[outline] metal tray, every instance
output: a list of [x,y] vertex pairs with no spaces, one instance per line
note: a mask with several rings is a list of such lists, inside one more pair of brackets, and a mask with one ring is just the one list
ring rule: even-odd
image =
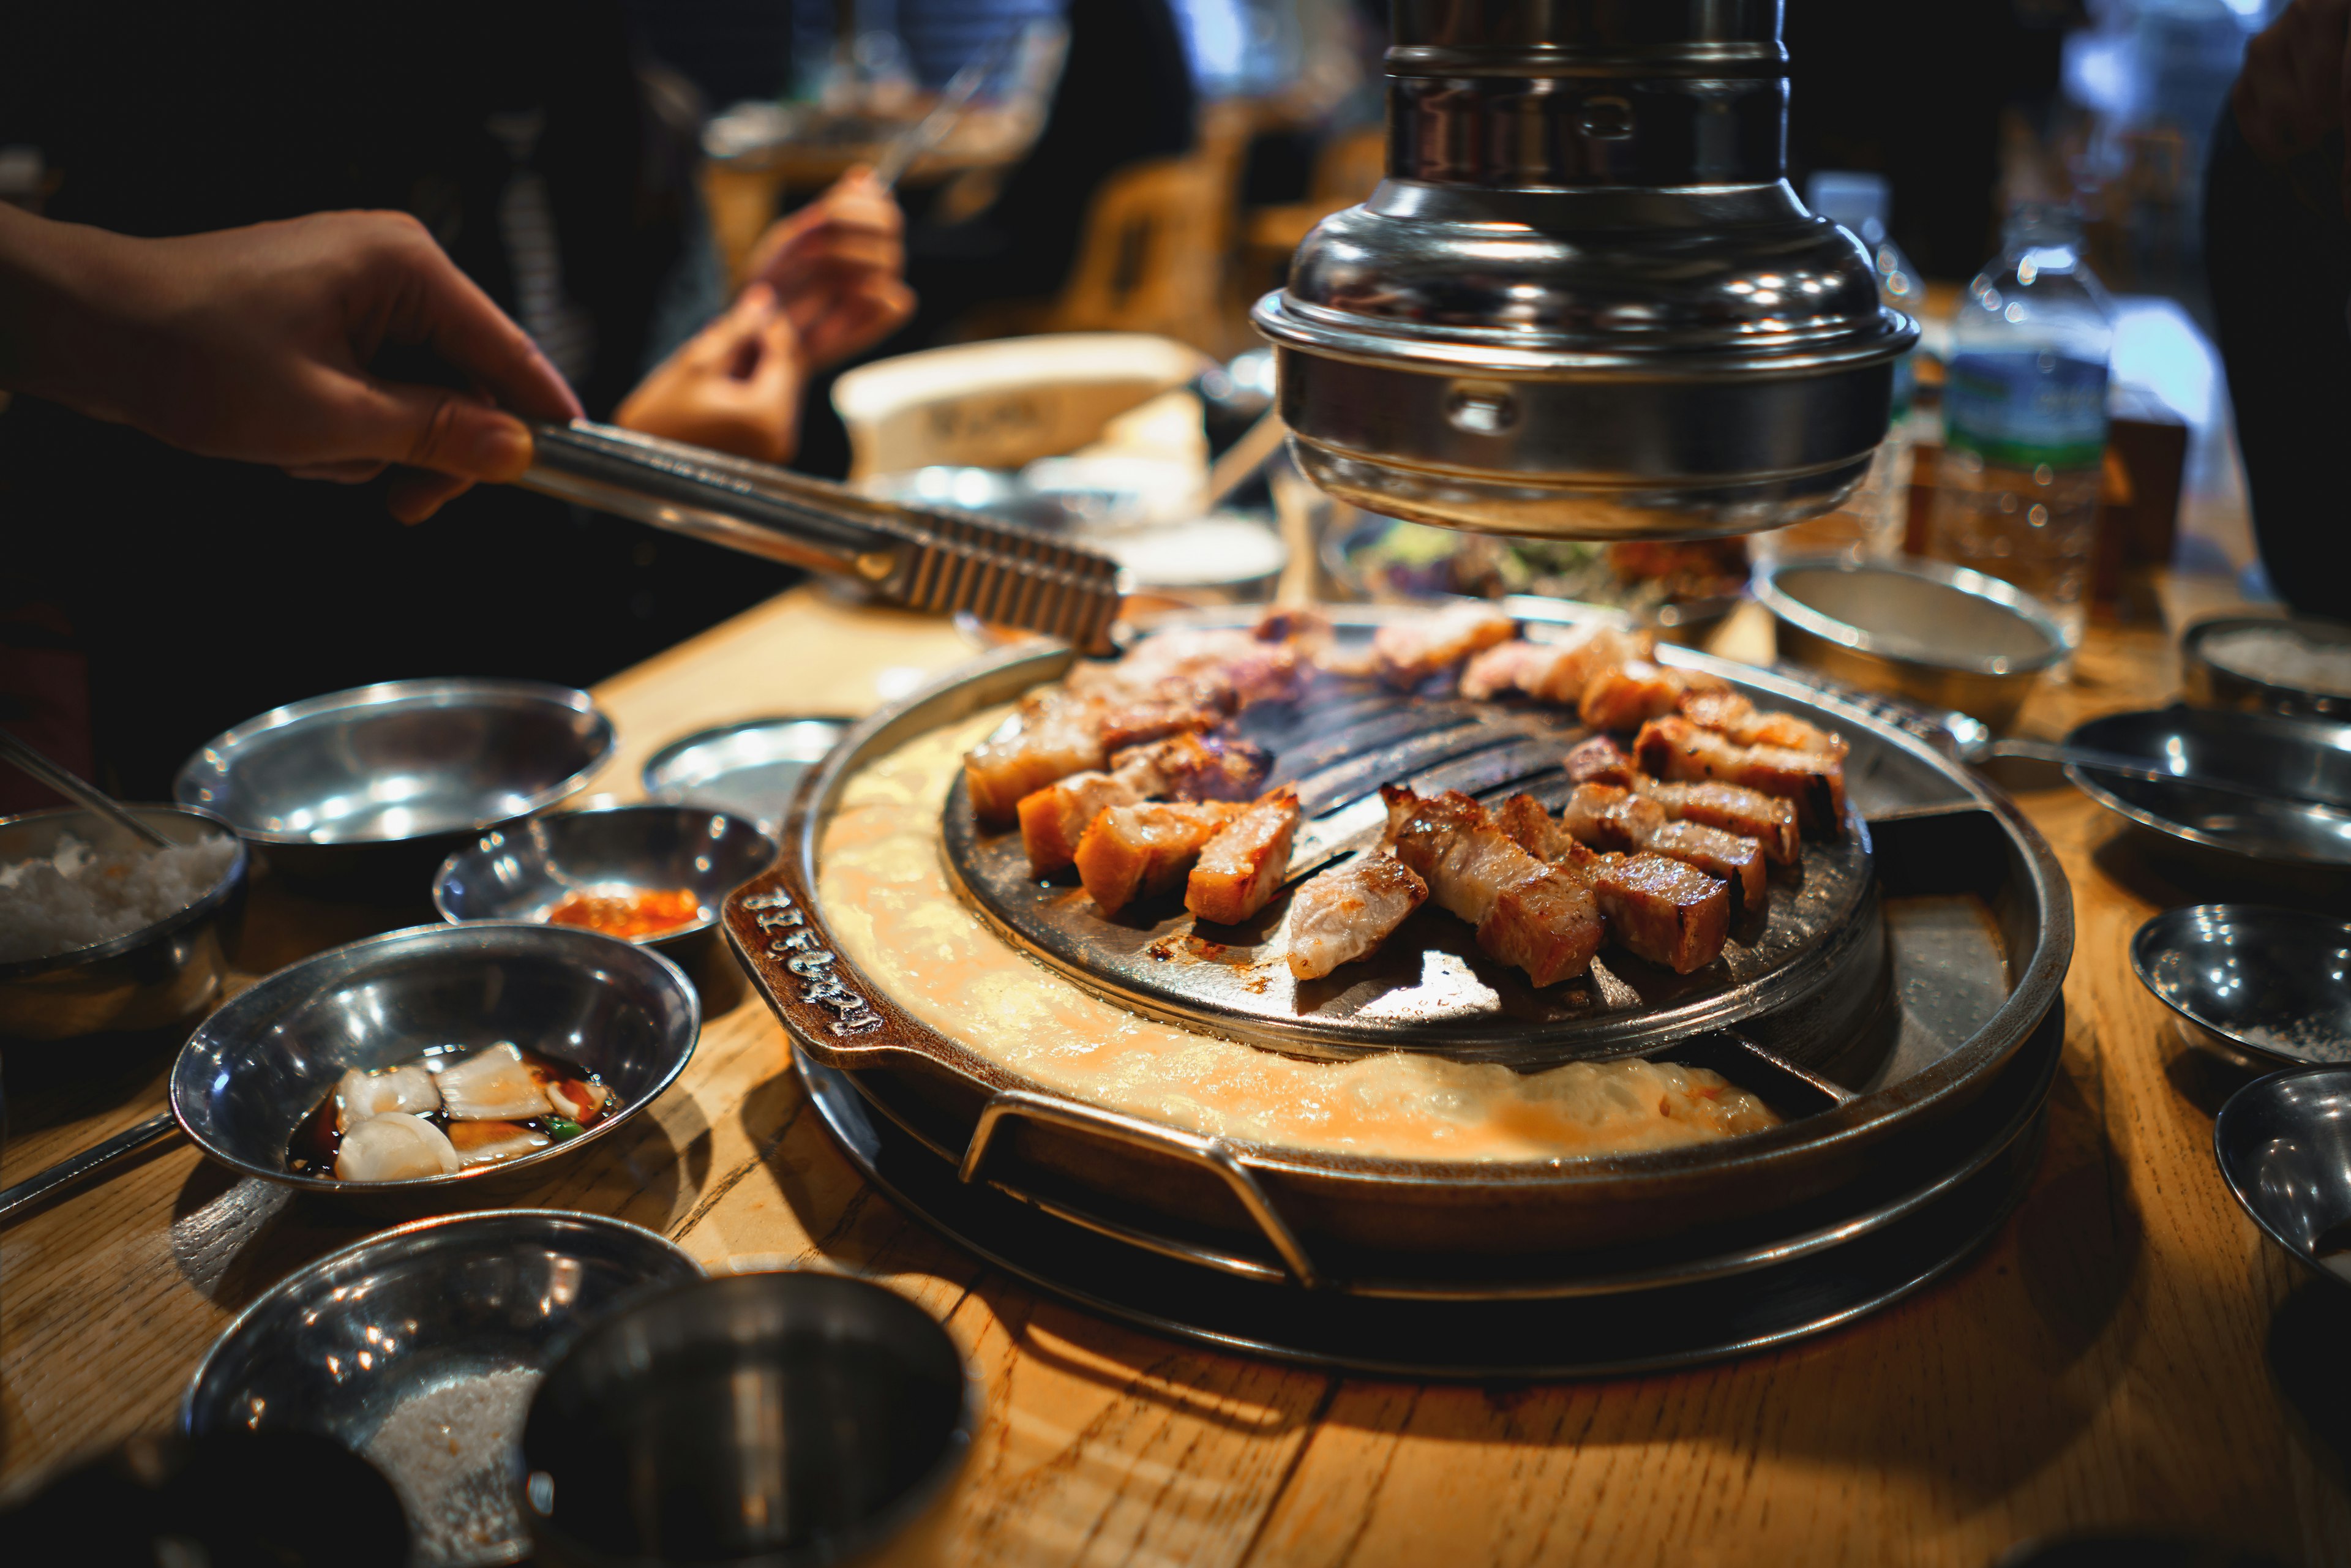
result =
[[1844,1245],[1725,1278],[1569,1299],[1457,1301],[1404,1300],[1278,1289],[1176,1261],[1077,1228],[985,1186],[967,1186],[902,1128],[873,1113],[845,1075],[799,1051],[795,1060],[817,1111],[851,1161],[878,1187],[921,1221],[1000,1270],[1083,1309],[1208,1348],[1376,1375],[1453,1379],[1604,1377],[1668,1369],[1729,1358],[1829,1331],[1909,1295],[1964,1262],[2021,1202],[2039,1162],[2044,1123],[2039,1114],[1987,1165],[1917,1208]]
[[[1869,826],[1886,927],[1889,1006],[1832,1053],[1796,1064],[1769,1046],[1770,1016],[1662,1044],[1649,1054],[1716,1066],[1791,1118],[1784,1125],[1732,1140],[1575,1161],[1469,1163],[1381,1158],[1209,1139],[1125,1117],[1039,1089],[914,1019],[838,953],[816,885],[818,843],[845,780],[863,764],[922,733],[998,705],[1063,672],[1072,655],[1064,649],[1000,653],[863,721],[802,785],[786,824],[784,858],[727,901],[724,925],[751,975],[792,1035],[823,1065],[891,1077],[967,1149],[984,1117],[1004,1125],[988,1144],[992,1173],[1026,1190],[1042,1175],[1134,1204],[1151,1215],[1242,1239],[1268,1237],[1295,1279],[1319,1281],[1314,1258],[1361,1249],[1489,1258],[1621,1245],[1794,1207],[1863,1176],[1884,1147],[1959,1112],[1983,1092],[2055,1003],[2073,946],[2069,892],[2047,845],[2006,800],[1898,727],[1789,677],[1665,649],[1672,662],[1718,673],[1761,700],[1811,713],[1849,738],[1848,793]],[[1385,612],[1370,608],[1335,612],[1343,622],[1374,624]]]

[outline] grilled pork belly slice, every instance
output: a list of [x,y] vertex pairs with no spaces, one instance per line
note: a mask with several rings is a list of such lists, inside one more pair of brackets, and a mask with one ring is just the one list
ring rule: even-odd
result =
[[1019,826],[1032,874],[1043,878],[1071,864],[1085,830],[1107,808],[1138,803],[1158,790],[1142,788],[1139,780],[1123,769],[1117,773],[1089,771],[1072,775],[1021,799],[1018,808]]
[[1319,978],[1344,964],[1372,954],[1429,896],[1427,883],[1390,853],[1381,852],[1322,872],[1301,886],[1290,900],[1289,967],[1298,978]]
[[1657,853],[1600,854],[1591,868],[1591,887],[1606,919],[1610,938],[1636,956],[1687,975],[1719,957],[1730,923],[1729,892],[1726,884],[1687,863]]
[[1431,676],[1451,669],[1475,653],[1510,640],[1518,630],[1514,620],[1492,605],[1466,601],[1432,612],[1383,625],[1375,632],[1373,645],[1382,679],[1401,689],[1411,690]]
[[1823,755],[1842,760],[1850,749],[1843,737],[1792,715],[1761,711],[1741,694],[1727,689],[1691,689],[1680,701],[1677,711],[1693,722],[1722,734],[1740,745],[1774,747]]
[[1769,746],[1744,746],[1677,715],[1648,722],[1640,730],[1633,750],[1644,771],[1667,782],[1718,779],[1792,801],[1801,831],[1831,839],[1840,834],[1845,796],[1841,758]]
[[1001,826],[1016,819],[1020,800],[1070,774],[1100,769],[1105,760],[1096,713],[1084,703],[1061,702],[1025,706],[1018,727],[1011,735],[976,746],[965,758],[965,779],[975,814],[984,825]]
[[[1522,847],[1538,857],[1562,866],[1588,883],[1605,919],[1608,939],[1642,957],[1688,973],[1715,960],[1728,934],[1730,911],[1730,888],[1696,866],[1659,853],[1599,853],[1573,832],[1568,820],[1552,818],[1531,796],[1512,796],[1497,813],[1497,821]],[[1681,824],[1664,824],[1668,835]]]
[[1081,836],[1073,857],[1086,891],[1105,914],[1113,914],[1136,898],[1160,895],[1179,884],[1207,841],[1240,808],[1223,803],[1155,802],[1107,808],[1099,813]]
[[1186,905],[1199,921],[1235,925],[1259,913],[1281,883],[1301,811],[1294,791],[1285,787],[1247,806],[1222,826],[1203,848],[1186,883]]
[[1567,869],[1548,864],[1515,841],[1471,799],[1454,790],[1425,800],[1403,786],[1383,786],[1389,810],[1389,838],[1398,860],[1426,880],[1437,904],[1477,926],[1479,945],[1496,958],[1526,969],[1533,985],[1543,987],[1586,970],[1603,936],[1599,910],[1591,888]]
[[1750,913],[1763,909],[1768,896],[1763,853],[1757,841],[1697,823],[1672,821],[1661,803],[1646,795],[1613,786],[1593,783],[1580,785],[1562,811],[1562,824],[1572,837],[1598,850],[1625,852],[1642,851],[1679,860],[1732,885],[1742,909]]
[[1082,663],[1073,667],[1065,682],[1071,691],[1082,695],[1152,697],[1166,695],[1172,682],[1208,683],[1228,689],[1238,705],[1295,695],[1312,662],[1319,637],[1310,635],[1302,617],[1268,615],[1256,629],[1176,629],[1147,637],[1115,663]]
[[1568,778],[1575,783],[1598,782],[1633,789],[1639,776],[1633,758],[1612,737],[1603,734],[1593,737],[1571,749],[1562,761]]
[[1580,695],[1579,715],[1586,725],[1604,730],[1631,730],[1650,719],[1671,714],[1694,694],[1728,687],[1719,677],[1665,667],[1641,658],[1603,668],[1592,675]]
[[1568,833],[1579,841],[1602,851],[1631,851],[1642,849],[1653,834],[1666,826],[1668,820],[1661,806],[1625,789],[1602,784],[1580,784],[1562,810],[1561,822]]
[[[1667,783],[1635,773],[1629,779],[1606,781],[1626,783],[1660,805],[1675,820],[1710,827],[1756,841],[1768,862],[1794,865],[1800,853],[1795,809],[1792,801],[1733,784],[1718,781]],[[1571,752],[1571,778],[1574,775]]]
[[1146,794],[1165,794],[1183,800],[1247,801],[1257,798],[1273,758],[1260,746],[1226,735],[1186,733],[1137,749],[1118,752],[1111,759],[1114,772],[1133,759],[1146,758],[1164,781]]
[[1477,654],[1464,672],[1459,688],[1464,695],[1480,699],[1516,690],[1540,700],[1563,705],[1576,704],[1589,681],[1603,669],[1646,658],[1654,650],[1654,634],[1603,626],[1580,628],[1553,643],[1505,642]]

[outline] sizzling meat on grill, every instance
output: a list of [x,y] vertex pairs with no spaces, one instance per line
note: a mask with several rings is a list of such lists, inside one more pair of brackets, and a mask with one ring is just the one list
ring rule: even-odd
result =
[[1280,888],[1301,811],[1294,791],[1285,787],[1242,809],[1208,840],[1188,878],[1185,904],[1197,919],[1223,925],[1239,924],[1256,915]]
[[1795,864],[1800,852],[1795,807],[1792,801],[1737,785],[1719,781],[1664,782],[1634,773],[1625,782],[1659,805],[1673,820],[1711,827],[1756,841],[1766,860],[1782,864]]
[[1608,940],[1642,957],[1687,974],[1714,961],[1728,935],[1731,899],[1727,885],[1694,866],[1657,853],[1602,853],[1571,831],[1571,821],[1554,819],[1531,796],[1513,795],[1496,814],[1498,822],[1523,849],[1583,878],[1589,884],[1605,920]]
[[1410,690],[1430,676],[1452,669],[1475,653],[1508,641],[1516,634],[1517,623],[1507,613],[1479,601],[1463,601],[1429,614],[1384,624],[1375,632],[1373,646],[1381,677],[1400,689]]
[[1206,843],[1240,808],[1222,803],[1155,802],[1104,809],[1081,837],[1073,858],[1085,889],[1104,914],[1114,914],[1134,899],[1160,895],[1180,884]]
[[1776,747],[1793,750],[1816,753],[1842,760],[1849,749],[1844,738],[1792,715],[1761,711],[1744,695],[1728,689],[1692,689],[1680,702],[1681,715],[1742,745]]
[[1593,848],[1609,851],[1645,851],[1683,862],[1733,885],[1741,907],[1750,913],[1762,909],[1768,897],[1761,847],[1754,841],[1694,822],[1672,821],[1662,805],[1644,794],[1597,783],[1580,785],[1563,809],[1561,821],[1571,836]]
[[1592,675],[1580,695],[1579,713],[1585,723],[1596,728],[1616,730],[1633,729],[1647,720],[1671,714],[1693,695],[1729,689],[1718,676],[1660,666],[1645,659],[1633,659],[1605,668]]
[[1329,974],[1340,966],[1373,953],[1429,896],[1428,883],[1391,854],[1382,852],[1324,871],[1303,883],[1290,898],[1289,967],[1297,978],[1316,978]]
[[1546,864],[1510,839],[1473,799],[1453,790],[1426,800],[1403,786],[1384,786],[1389,814],[1389,837],[1398,859],[1426,880],[1437,904],[1477,926],[1478,942],[1490,956],[1527,970],[1532,984],[1544,987],[1586,970],[1603,936],[1593,890],[1564,868]]
[[1566,755],[1562,764],[1569,779],[1575,783],[1596,782],[1632,788],[1639,776],[1633,758],[1608,735],[1596,735],[1574,747]]
[[1555,643],[1504,642],[1476,655],[1462,674],[1459,688],[1463,696],[1482,699],[1516,690],[1540,700],[1565,706],[1577,703],[1591,679],[1604,669],[1646,657],[1654,648],[1654,634],[1596,626],[1574,630]]
[[1667,782],[1719,779],[1792,801],[1801,829],[1822,837],[1836,837],[1841,831],[1844,796],[1842,761],[1839,758],[1770,746],[1744,746],[1684,717],[1672,716],[1650,721],[1640,731],[1633,749],[1643,770]]

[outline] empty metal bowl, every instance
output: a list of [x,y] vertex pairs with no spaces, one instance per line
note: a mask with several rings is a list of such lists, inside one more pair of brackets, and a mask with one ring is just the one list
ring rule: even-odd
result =
[[588,1330],[549,1369],[530,1408],[521,1447],[536,1561],[553,1568],[663,1562],[793,1568],[821,1563],[929,1561],[977,1427],[979,1395],[950,1336],[925,1311],[883,1287],[840,1275],[801,1271],[726,1276],[677,1287],[632,1304]]
[[[214,1012],[183,1046],[170,1077],[172,1113],[205,1155],[239,1172],[308,1191],[329,1193],[379,1212],[411,1213],[473,1206],[537,1186],[560,1163],[640,1115],[683,1071],[699,1035],[700,1009],[693,986],[673,962],[652,951],[585,930],[527,924],[413,927],[337,947],[276,972]],[[507,1040],[598,1074],[622,1105],[580,1135],[506,1162],[431,1177],[385,1182],[348,1182],[289,1170],[291,1137],[347,1069],[386,1069],[436,1047],[482,1048]]]
[[1963,712],[1996,729],[2005,728],[2043,672],[2067,656],[2072,644],[2047,606],[2006,581],[1947,564],[1912,558],[1857,561],[1840,557],[1797,557],[1758,567],[1752,590],[1776,618],[1781,655],[1863,689],[1888,693],[1938,709]]
[[182,1401],[182,1427],[194,1437],[240,1429],[307,1433],[331,1438],[371,1461],[400,1492],[418,1564],[509,1563],[528,1550],[513,1467],[524,1415],[539,1373],[560,1343],[633,1295],[699,1278],[700,1270],[683,1251],[650,1230],[604,1217],[529,1209],[495,1211],[416,1222],[367,1238],[281,1280],[236,1318],[204,1357]]
[[2174,1011],[2184,1041],[2259,1072],[2316,1064],[2351,1062],[2351,925],[2295,908],[2246,904],[2215,904],[2170,909],[2147,921],[2134,936],[2130,951],[2133,968],[2150,991]]
[[[242,923],[250,858],[240,841],[225,873],[193,902],[158,921],[113,939],[49,956],[0,963],[0,1037],[50,1040],[157,1028],[188,1017],[210,1002],[224,980]],[[54,855],[61,839],[68,833],[104,851],[111,830],[78,807],[0,818],[0,867]],[[175,843],[235,836],[228,825],[209,812],[163,806],[131,806],[136,817]],[[0,899],[18,896],[0,889]]]
[[697,732],[665,746],[644,765],[641,780],[648,795],[662,800],[703,806],[750,819],[766,833],[776,834],[801,777],[831,752],[850,726],[849,720],[831,717],[787,716],[752,719]]
[[2243,636],[2288,635],[2308,645],[2351,653],[2351,626],[2319,619],[2241,616],[2209,620],[2193,624],[2181,638],[2183,685],[2189,700],[2198,705],[2344,721],[2351,719],[2351,692],[2324,690],[2262,677],[2235,665],[2230,644]]
[[2181,842],[2278,866],[2351,868],[2351,726],[2183,706],[2106,716],[2080,725],[2066,737],[2066,745],[2145,760],[2149,768],[2204,776],[2252,788],[2273,798],[2210,790],[2189,780],[2132,779],[2089,765],[2067,764],[2066,775],[2078,788],[2112,811]]
[[741,995],[740,969],[716,929],[716,913],[726,895],[768,867],[780,852],[778,842],[744,818],[689,806],[633,804],[542,815],[490,833],[444,862],[432,886],[435,908],[451,923],[487,920],[542,920],[569,893],[617,894],[645,890],[688,890],[696,896],[700,915],[689,925],[634,940],[666,955],[694,978],[711,1011],[729,1006]]
[[2215,1120],[2214,1148],[2222,1176],[2234,1197],[2267,1235],[2304,1265],[2331,1279],[2351,1282],[2351,1066],[2326,1066],[2272,1074],[2249,1083],[2226,1101]]
[[438,679],[387,683],[324,695],[273,710],[217,736],[181,767],[173,790],[179,802],[215,811],[248,840],[265,846],[272,869],[314,883],[353,878],[349,890],[392,888],[418,897],[438,861],[485,830],[540,810],[580,789],[615,749],[614,728],[583,692],[525,680]]

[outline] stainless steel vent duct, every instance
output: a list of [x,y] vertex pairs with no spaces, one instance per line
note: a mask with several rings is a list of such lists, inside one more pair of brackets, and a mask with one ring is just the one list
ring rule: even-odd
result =
[[1771,528],[1832,507],[1858,484],[1887,424],[1894,361],[1917,341],[1917,324],[1881,305],[1869,257],[1846,232],[1808,213],[1783,177],[1787,81],[1779,0],[1395,0],[1388,72],[1388,175],[1368,203],[1324,220],[1297,250],[1287,287],[1259,301],[1252,319],[1278,350],[1280,409],[1300,465],[1323,489],[1367,509],[1470,530],[1595,538],[1687,538]]

